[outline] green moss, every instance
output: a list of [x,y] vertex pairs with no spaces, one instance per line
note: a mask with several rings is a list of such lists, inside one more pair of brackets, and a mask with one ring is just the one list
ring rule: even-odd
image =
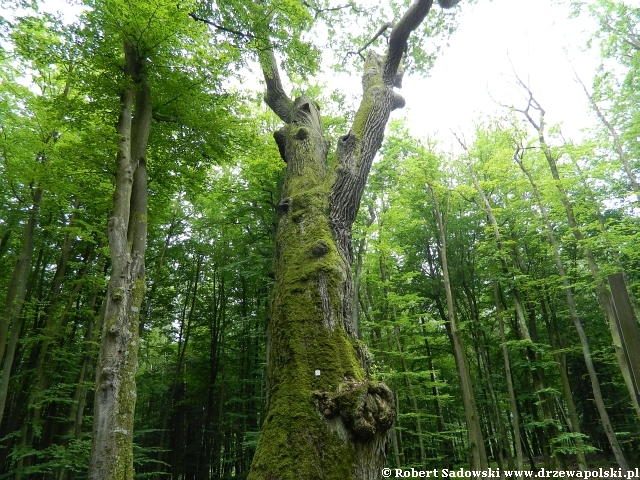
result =
[[383,63],[381,57],[375,53],[371,52],[366,59],[364,67],[364,88],[363,99],[354,119],[352,130],[358,138],[362,138],[366,124],[371,113],[372,108],[376,105],[376,98],[387,88],[383,85],[382,74],[382,67]]
[[110,332],[113,327],[114,327],[115,323],[115,317],[111,317],[105,320],[105,328],[107,332]]
[[115,436],[116,448],[120,453],[118,456],[119,460],[118,464],[114,469],[117,473],[114,478],[121,480],[133,480],[135,473],[133,465],[133,440],[134,418],[136,399],[136,388],[135,377],[137,372],[138,338],[138,327],[139,309],[144,295],[145,287],[144,278],[139,278],[133,281],[130,311],[122,313],[128,317],[129,340],[127,346],[127,353],[121,373],[120,393],[117,399],[118,405],[117,413],[118,421],[121,431],[114,432]]
[[[333,396],[341,384],[355,385],[365,381],[365,374],[359,362],[357,341],[349,336],[341,324],[343,317],[341,296],[351,268],[345,264],[337,249],[329,222],[329,204],[331,179],[327,178],[326,145],[313,129],[302,135],[300,125],[289,125],[284,130],[288,161],[287,176],[283,189],[283,198],[290,198],[290,207],[280,216],[276,240],[275,277],[270,324],[270,354],[268,366],[269,385],[267,409],[259,445],[252,466],[249,478],[253,480],[346,480],[354,477],[355,451],[353,440],[338,418],[328,420],[318,409],[316,392],[328,392]],[[357,415],[358,401],[354,399],[353,414]]]
[[370,114],[372,108],[374,104],[373,97],[369,92],[365,92],[362,101],[358,110],[356,113],[351,130],[356,134],[357,138],[362,138],[366,124]]

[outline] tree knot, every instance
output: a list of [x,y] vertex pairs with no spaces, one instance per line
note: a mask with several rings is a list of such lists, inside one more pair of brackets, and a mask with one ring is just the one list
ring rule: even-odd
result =
[[329,246],[326,241],[322,240],[319,240],[313,244],[311,248],[311,253],[315,258],[319,258],[325,255],[329,252]]
[[124,289],[120,287],[116,287],[112,292],[111,295],[112,300],[116,302],[120,302],[124,297]]
[[360,382],[354,381],[348,381],[340,384],[336,392],[332,394],[325,392],[315,392],[314,396],[319,410],[328,420],[339,415],[343,423],[357,441],[368,442],[378,435],[384,434],[392,425],[395,414],[395,409],[392,392],[384,383],[367,381]]

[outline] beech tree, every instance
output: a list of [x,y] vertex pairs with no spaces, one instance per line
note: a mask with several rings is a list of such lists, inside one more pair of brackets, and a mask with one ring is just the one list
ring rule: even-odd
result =
[[[210,63],[210,58],[202,53],[205,27],[188,16],[194,4],[186,3],[181,10],[172,2],[164,1],[130,4],[107,0],[96,2],[88,15],[98,44],[116,58],[116,66],[111,65],[119,80],[120,105],[116,130],[118,141],[115,165],[115,184],[112,210],[107,225],[111,270],[103,310],[102,334],[96,368],[93,434],[88,478],[94,479],[130,479],[134,477],[133,456],[133,435],[136,389],[137,358],[140,336],[139,320],[146,289],[145,266],[148,226],[148,186],[147,149],[153,121],[175,123],[187,130],[199,130],[194,124],[195,112],[213,123],[224,115],[226,109],[219,105],[215,114],[205,111],[211,106],[217,74],[202,67],[204,62]],[[235,58],[218,48],[212,48],[211,55],[222,65]],[[207,159],[207,134],[200,134],[193,143],[202,147],[201,155]],[[175,143],[179,135],[176,131],[162,132]],[[164,168],[173,171],[180,168],[175,164]],[[160,100],[153,104],[152,91]],[[208,100],[199,95],[206,91]]]
[[[278,209],[280,214],[277,229],[271,316],[268,328],[267,351],[267,405],[260,439],[249,475],[250,479],[288,479],[333,478],[375,479],[380,477],[385,458],[386,433],[393,423],[394,407],[391,391],[385,384],[369,380],[366,374],[368,352],[358,339],[353,319],[353,282],[351,271],[353,256],[351,232],[373,159],[381,145],[391,111],[403,107],[406,101],[393,89],[401,86],[403,72],[401,65],[409,37],[420,25],[431,10],[433,0],[416,0],[391,29],[385,56],[369,51],[364,63],[362,100],[349,131],[338,139],[335,159],[328,161],[330,143],[325,137],[318,104],[306,96],[291,99],[284,90],[273,51],[264,54],[262,60],[266,89],[265,102],[286,125],[273,134],[287,168]],[[442,7],[452,7],[458,1],[439,1]]]

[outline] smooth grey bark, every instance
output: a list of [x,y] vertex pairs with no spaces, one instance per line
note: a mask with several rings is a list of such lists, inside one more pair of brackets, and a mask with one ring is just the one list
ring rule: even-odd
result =
[[119,137],[116,161],[116,183],[113,212],[108,221],[107,229],[111,261],[111,274],[105,302],[101,342],[96,371],[93,434],[88,479],[93,480],[132,480],[134,476],[133,463],[133,419],[136,397],[135,376],[137,369],[139,330],[139,313],[145,290],[145,255],[147,232],[147,210],[146,148],[152,116],[150,86],[145,74],[145,59],[140,57],[135,45],[130,40],[124,40],[125,76],[127,83],[121,95],[121,111],[117,127]]

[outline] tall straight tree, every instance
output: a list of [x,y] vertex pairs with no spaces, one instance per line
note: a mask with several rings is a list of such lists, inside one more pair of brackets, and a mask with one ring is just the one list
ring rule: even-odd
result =
[[470,467],[474,470],[483,470],[489,467],[478,409],[476,405],[467,353],[460,334],[450,277],[447,252],[446,217],[446,213],[441,210],[434,188],[429,184],[427,184],[434,210],[438,232],[440,257],[446,298],[448,326],[447,327],[450,337],[457,369],[460,379],[461,390],[468,433],[470,456]]
[[[404,99],[393,90],[401,85],[402,71],[400,67],[410,34],[419,27],[431,9],[434,0],[416,0],[391,30],[386,56],[369,52],[364,64],[363,97],[350,130],[338,139],[335,160],[328,164],[329,141],[325,138],[318,105],[306,95],[290,100],[284,89],[273,53],[269,52],[261,58],[266,86],[265,102],[286,125],[274,134],[287,168],[278,210],[280,214],[276,233],[275,278],[267,343],[267,406],[260,439],[249,475],[249,479],[378,479],[384,464],[387,432],[393,423],[394,409],[392,394],[386,385],[368,380],[365,374],[366,350],[358,340],[353,318],[353,296],[351,232],[373,159],[381,145],[385,127],[391,111],[404,106]],[[440,6],[450,7],[459,2],[440,0]]]
[[105,302],[103,329],[96,376],[93,434],[89,478],[97,480],[133,478],[133,420],[136,396],[135,376],[137,371],[138,331],[138,317],[145,289],[145,254],[147,235],[147,194],[146,149],[152,117],[150,84],[146,76],[146,61],[133,39],[123,38],[125,86],[121,95],[121,109],[117,127],[119,141],[116,162],[116,186],[114,194],[114,207],[108,222],[108,237],[112,269]]
[[[178,187],[171,178],[187,169],[174,154],[177,147],[204,159],[190,164],[189,168],[196,169],[226,158],[229,141],[237,130],[230,123],[228,106],[235,96],[226,94],[223,101],[217,94],[222,77],[228,75],[227,65],[237,59],[236,53],[225,45],[211,45],[204,25],[189,16],[196,4],[188,1],[180,4],[167,0],[155,0],[151,2],[123,3],[116,0],[97,0],[86,15],[88,28],[100,47],[87,53],[96,63],[115,58],[116,65],[108,64],[120,90],[119,118],[116,129],[118,144],[114,171],[115,183],[113,206],[107,227],[111,265],[111,273],[105,301],[100,352],[96,368],[93,435],[89,479],[133,479],[133,421],[136,399],[135,380],[140,331],[139,317],[145,291],[145,256],[148,226],[147,149],[153,119],[158,122],[153,128],[154,164],[150,172],[158,171],[154,182],[156,192]],[[94,88],[102,94],[114,91],[102,84]],[[181,142],[186,136],[191,136],[191,142]],[[217,128],[226,128],[223,136]]]

